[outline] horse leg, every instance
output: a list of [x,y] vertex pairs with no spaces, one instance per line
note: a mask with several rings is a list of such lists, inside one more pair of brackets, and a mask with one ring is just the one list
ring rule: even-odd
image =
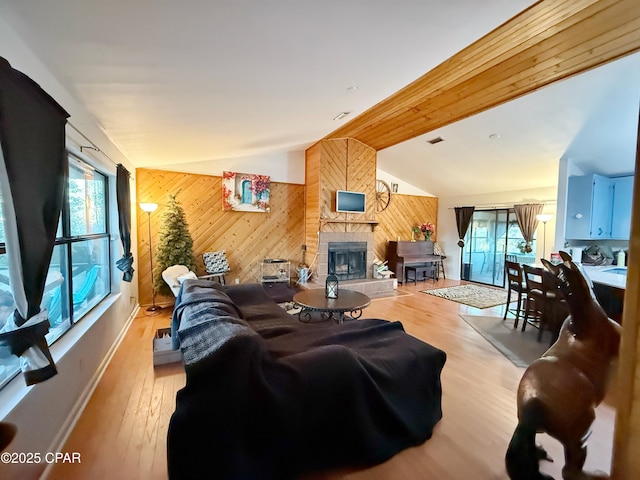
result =
[[520,419],[508,447],[505,457],[505,466],[510,479],[515,480],[554,480],[553,478],[539,471],[539,460],[548,458],[546,451],[535,443],[536,435],[544,415],[544,405],[536,398],[524,403],[520,409]]
[[563,479],[566,480],[584,480],[583,471],[583,467],[586,460],[587,450],[585,437],[576,440],[568,441],[564,443],[565,457],[565,464],[562,471]]
[[537,444],[536,447],[537,452],[537,456],[539,460],[543,460],[551,462],[554,462],[553,458],[549,456],[548,452],[547,452],[541,444]]
[[564,480],[606,480],[610,479],[609,475],[601,471],[591,472],[586,472],[582,470],[586,459],[587,451],[586,442],[587,436],[579,440],[569,444],[565,444],[565,456],[566,462],[563,468],[562,473]]

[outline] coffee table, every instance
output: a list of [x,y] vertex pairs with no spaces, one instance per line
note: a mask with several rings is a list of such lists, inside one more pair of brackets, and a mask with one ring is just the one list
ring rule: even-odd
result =
[[338,298],[326,298],[324,289],[308,289],[300,292],[294,295],[293,301],[302,308],[298,314],[300,322],[312,322],[312,315],[315,311],[320,313],[320,320],[324,321],[331,320],[341,324],[345,318],[356,319],[360,318],[363,309],[370,305],[371,302],[368,296],[359,292],[344,289],[338,290]]

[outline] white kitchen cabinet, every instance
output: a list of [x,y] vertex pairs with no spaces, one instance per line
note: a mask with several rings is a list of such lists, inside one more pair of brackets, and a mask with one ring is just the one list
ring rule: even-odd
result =
[[613,179],[595,174],[580,176],[570,176],[568,184],[567,211],[565,230],[565,238],[570,239],[610,239],[612,226],[613,196]]
[[628,240],[630,236],[631,214],[634,176],[625,176],[613,178],[613,197],[612,218],[611,239]]

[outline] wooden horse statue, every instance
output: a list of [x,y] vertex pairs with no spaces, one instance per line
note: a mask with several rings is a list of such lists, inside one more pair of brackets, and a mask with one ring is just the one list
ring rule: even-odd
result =
[[560,289],[569,306],[570,314],[564,321],[557,340],[544,354],[527,368],[520,382],[517,393],[518,423],[506,453],[506,469],[511,480],[553,480],[553,478],[540,472],[538,463],[540,459],[549,459],[543,448],[535,444],[536,433],[544,432],[562,442],[565,453],[565,464],[562,471],[564,480],[585,479],[606,479],[610,477],[600,472],[588,473],[583,471],[587,453],[586,442],[591,432],[591,426],[595,418],[595,408],[604,398],[611,365],[617,356],[619,347],[621,327],[608,317],[595,298],[589,281],[567,253],[561,252],[562,263],[556,266],[543,259],[544,266],[556,277]]

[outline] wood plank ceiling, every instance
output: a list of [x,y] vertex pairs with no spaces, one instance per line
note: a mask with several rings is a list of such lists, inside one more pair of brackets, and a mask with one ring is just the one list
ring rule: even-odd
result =
[[640,50],[640,0],[544,0],[535,4],[402,89],[329,134],[325,138],[354,138],[378,150],[392,146],[511,100],[552,83]]

